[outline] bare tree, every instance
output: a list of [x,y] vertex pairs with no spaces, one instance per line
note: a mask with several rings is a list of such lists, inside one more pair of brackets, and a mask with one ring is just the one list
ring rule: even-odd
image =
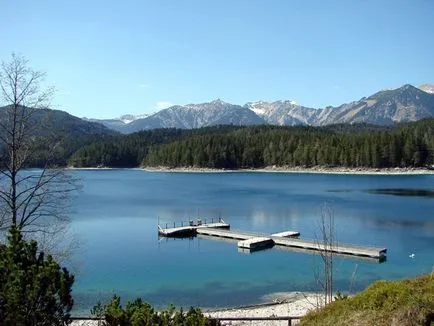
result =
[[324,303],[325,305],[333,301],[333,272],[334,250],[335,245],[336,247],[335,231],[334,214],[332,206],[326,203],[322,208],[321,212],[321,216],[319,224],[319,236],[316,236],[316,239],[322,264],[322,271],[318,269],[315,270],[315,277],[317,282],[320,286],[324,294]]
[[[10,62],[3,62],[0,69],[0,201],[1,205],[0,228],[4,230],[14,226],[35,238],[37,234],[43,233],[45,238],[49,235],[59,234],[67,225],[66,207],[69,194],[76,189],[76,184],[72,177],[62,169],[50,168],[48,156],[44,166],[36,170],[28,170],[28,164],[33,152],[36,137],[35,133],[37,121],[35,117],[39,110],[48,107],[54,89],[42,87],[45,76],[43,72],[35,71],[28,67],[28,63],[23,57],[13,54]],[[45,150],[48,154],[53,148]]]

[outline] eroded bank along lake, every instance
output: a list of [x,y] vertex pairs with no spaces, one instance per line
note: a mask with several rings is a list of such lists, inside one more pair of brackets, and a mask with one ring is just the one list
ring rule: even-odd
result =
[[239,253],[235,243],[197,238],[187,239],[159,239],[157,232],[157,218],[161,223],[186,221],[192,218],[223,217],[233,229],[270,233],[288,230],[300,231],[303,238],[315,238],[319,233],[319,223],[322,207],[326,203],[333,208],[337,241],[341,242],[388,247],[387,262],[380,264],[367,261],[336,258],[334,288],[343,291],[358,291],[377,279],[394,279],[432,272],[434,261],[434,175],[352,175],[265,173],[180,173],[148,172],[140,170],[78,170],[72,172],[82,179],[83,189],[72,202],[72,230],[81,240],[81,249],[73,256],[74,266],[79,269],[73,291],[76,302],[75,312],[86,313],[99,300],[106,300],[116,293],[129,300],[139,296],[159,307],[172,303],[179,306],[223,307],[259,303],[264,295],[276,292],[318,290],[313,271],[321,265],[319,257],[309,254],[272,249],[250,254]]

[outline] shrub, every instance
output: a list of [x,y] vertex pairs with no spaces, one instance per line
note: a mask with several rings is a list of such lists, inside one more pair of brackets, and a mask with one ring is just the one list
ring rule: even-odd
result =
[[16,227],[10,227],[7,243],[0,245],[0,325],[12,326],[64,325],[68,323],[70,318],[70,311],[73,305],[71,290],[74,280],[74,276],[70,274],[66,268],[61,268],[57,262],[49,255],[45,256],[43,252],[38,252],[36,241],[26,242],[23,238],[21,233]]
[[200,309],[191,307],[186,314],[182,308],[178,311],[172,304],[165,310],[158,312],[148,303],[144,302],[139,298],[132,302],[128,301],[124,309],[120,302],[120,297],[115,295],[107,306],[103,306],[99,302],[91,311],[92,314],[103,320],[101,325],[108,326],[149,326],[153,325],[166,326],[216,326],[221,324],[217,321],[204,316]]
[[311,312],[302,318],[301,323],[303,325],[377,325],[434,325],[434,279],[432,275],[428,275],[418,277],[414,279],[397,281],[377,281],[362,292],[350,298],[334,301],[320,310]]

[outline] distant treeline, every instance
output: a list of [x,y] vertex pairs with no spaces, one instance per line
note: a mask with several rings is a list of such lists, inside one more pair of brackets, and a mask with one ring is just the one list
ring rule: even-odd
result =
[[121,135],[102,138],[78,149],[68,160],[68,165],[76,167],[95,167],[100,166],[126,168],[140,166],[142,162],[147,156],[151,148],[157,147],[160,145],[169,143],[190,137],[194,135],[201,135],[206,134],[213,135],[217,133],[228,133],[239,128],[232,126],[216,126],[190,130],[170,128],[166,129],[157,129],[139,132],[128,135]]
[[111,167],[161,166],[170,167],[201,167],[222,169],[257,168],[269,166],[333,166],[382,168],[389,167],[419,167],[434,164],[434,118],[416,122],[401,124],[391,127],[382,127],[366,125],[339,125],[324,127],[301,127],[255,126],[251,127],[229,126],[217,126],[191,130],[169,129],[160,129],[136,133],[131,135],[117,136],[96,141],[77,150],[68,160],[68,164],[78,167],[106,166]]

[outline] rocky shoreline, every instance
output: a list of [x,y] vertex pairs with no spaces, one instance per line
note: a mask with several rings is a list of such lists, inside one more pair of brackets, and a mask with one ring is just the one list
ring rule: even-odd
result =
[[263,168],[253,169],[238,169],[234,170],[228,169],[217,169],[194,167],[179,167],[174,168],[161,166],[163,167],[142,167],[143,170],[150,172],[164,172],[197,173],[219,173],[256,172],[273,173],[271,172],[280,173],[306,173],[329,174],[348,174],[371,175],[411,175],[434,174],[434,169],[424,168],[369,168],[361,167],[357,168],[339,167],[327,167],[323,166],[305,167],[277,166],[271,166]]
[[[247,307],[230,308],[212,311],[205,311],[204,314],[212,318],[237,317],[254,317],[258,318],[269,317],[293,317],[300,318],[310,311],[318,309],[322,306],[322,294],[305,292],[282,292],[280,293],[274,293],[264,297],[265,303]],[[288,321],[270,321],[262,320],[260,321],[232,321],[228,322],[222,321],[222,325],[262,325],[266,326],[277,325],[288,325]],[[298,324],[298,318],[292,321],[292,325]]]

